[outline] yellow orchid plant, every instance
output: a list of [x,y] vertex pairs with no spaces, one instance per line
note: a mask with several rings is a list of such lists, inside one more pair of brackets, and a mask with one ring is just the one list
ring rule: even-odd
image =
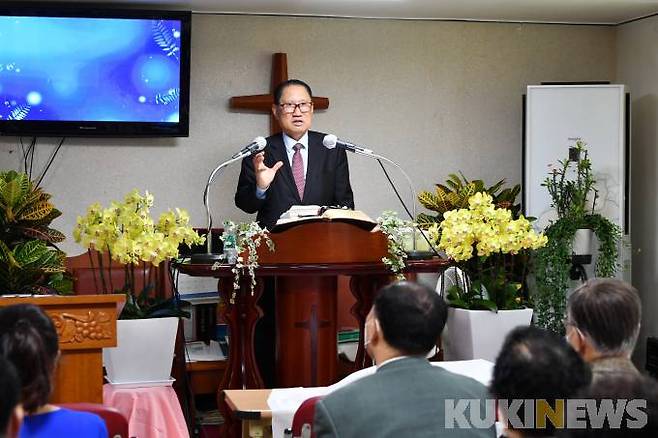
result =
[[123,202],[112,201],[108,208],[103,208],[100,203],[95,203],[88,207],[86,215],[78,217],[73,233],[74,240],[90,250],[98,251],[99,272],[103,291],[108,292],[102,261],[102,254],[108,253],[111,259],[125,265],[125,283],[122,290],[127,294],[127,302],[122,317],[146,317],[149,310],[144,307],[154,304],[148,293],[154,285],[145,283],[144,289],[137,297],[135,289],[135,280],[134,269],[136,265],[148,263],[156,266],[169,259],[178,257],[180,245],[184,243],[189,246],[203,243],[206,238],[197,234],[189,224],[189,215],[185,210],[177,208],[161,214],[157,222],[152,219],[150,211],[155,199],[147,190],[143,195],[136,189],[126,195]]
[[[445,212],[441,224],[435,224],[429,228],[429,235],[438,245],[467,275],[470,280],[466,284],[454,287],[447,291],[448,300],[454,307],[496,310],[519,308],[523,307],[522,287],[527,273],[528,252],[543,247],[547,242],[547,237],[533,230],[530,221],[521,215],[514,220],[511,210],[504,208],[498,208],[494,205],[492,196],[485,192],[479,192],[468,198],[468,207]],[[520,271],[514,257],[521,257],[523,261]]]

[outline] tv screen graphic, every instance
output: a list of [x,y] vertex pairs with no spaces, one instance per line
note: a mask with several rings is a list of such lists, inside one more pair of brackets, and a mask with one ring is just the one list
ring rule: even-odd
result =
[[56,135],[187,136],[189,121],[189,13],[129,12],[127,17],[112,17],[110,12],[100,13],[96,10],[89,16],[0,15],[0,41],[12,43],[0,45],[0,132],[6,135],[37,135],[42,133]]

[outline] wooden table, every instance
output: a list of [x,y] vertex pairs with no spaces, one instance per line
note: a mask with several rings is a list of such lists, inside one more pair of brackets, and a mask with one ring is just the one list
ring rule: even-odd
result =
[[254,438],[259,437],[268,438],[272,438],[272,413],[267,403],[268,398],[271,392],[271,389],[256,389],[252,390],[224,390],[225,400],[232,413],[237,419],[242,421],[242,438]]

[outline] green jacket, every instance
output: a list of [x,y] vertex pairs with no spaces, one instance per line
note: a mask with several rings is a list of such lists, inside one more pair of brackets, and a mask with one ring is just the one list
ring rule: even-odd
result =
[[[471,428],[446,428],[445,419],[446,408],[445,401],[449,399],[454,400],[453,406],[460,399],[477,399],[482,401],[480,408],[480,417],[485,418],[484,401],[487,397],[487,390],[485,386],[471,378],[452,373],[442,368],[432,366],[425,358],[415,357],[407,357],[383,365],[373,374],[355,382],[328,395],[316,404],[314,430],[319,438],[331,437],[348,438],[394,438],[412,437],[417,438],[430,437],[495,438],[495,426],[483,429]],[[467,408],[465,418],[470,419]]]

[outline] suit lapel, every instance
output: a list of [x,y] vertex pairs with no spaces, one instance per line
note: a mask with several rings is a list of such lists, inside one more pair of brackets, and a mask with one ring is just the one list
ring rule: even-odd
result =
[[309,131],[308,148],[308,161],[304,194],[304,199],[312,199],[313,189],[320,187],[321,170],[325,156],[324,146],[318,142],[314,132]]
[[297,201],[301,203],[293,176],[291,167],[283,140],[282,134],[272,137],[272,151],[273,161],[270,165],[274,165],[278,161],[282,161],[283,165],[277,173],[277,177],[282,178],[284,184],[291,192]]

